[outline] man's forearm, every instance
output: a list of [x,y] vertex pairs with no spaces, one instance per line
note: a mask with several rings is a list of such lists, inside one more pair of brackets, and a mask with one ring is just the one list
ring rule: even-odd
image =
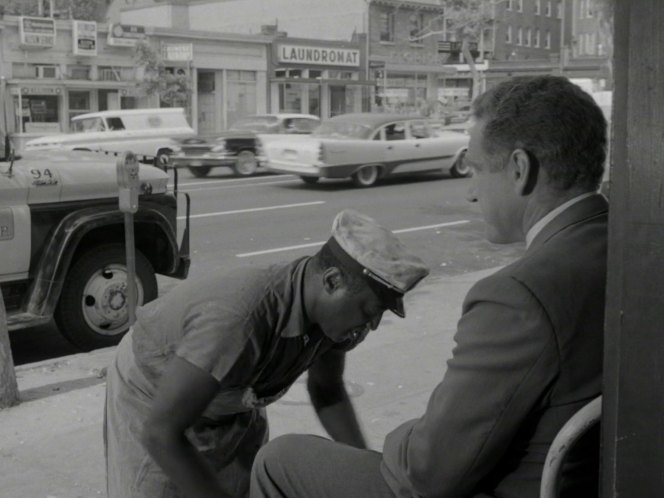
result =
[[200,498],[219,498],[225,496],[221,488],[213,469],[187,439],[182,435],[164,436],[158,440],[152,438],[144,440],[144,444],[152,457],[170,479],[185,496]]
[[330,436],[336,441],[360,448],[366,448],[366,442],[361,430],[352,404],[344,388],[343,393],[338,393],[335,397],[334,402],[322,403],[316,400],[314,395],[312,395],[312,401],[318,417],[321,423]]

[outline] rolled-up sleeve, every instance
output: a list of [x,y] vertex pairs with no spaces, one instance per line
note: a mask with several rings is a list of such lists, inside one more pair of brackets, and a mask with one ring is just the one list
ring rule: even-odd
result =
[[470,493],[498,462],[523,421],[548,389],[558,373],[559,364],[558,349],[550,321],[541,305],[525,286],[510,277],[494,276],[477,283],[467,295],[455,337],[456,344],[443,379],[433,391],[423,416],[403,424],[387,435],[383,450],[382,473],[398,497],[425,496],[431,498],[461,497]]

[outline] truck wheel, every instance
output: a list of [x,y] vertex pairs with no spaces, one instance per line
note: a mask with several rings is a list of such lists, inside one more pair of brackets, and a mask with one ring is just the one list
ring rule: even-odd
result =
[[[74,262],[67,274],[55,315],[55,320],[62,335],[81,350],[89,350],[116,345],[129,328],[128,321],[126,258],[124,244],[110,244],[101,246],[87,252]],[[137,300],[139,305],[149,302],[157,297],[158,292],[155,274],[151,264],[140,251],[136,250],[135,260],[136,274]]]
[[241,176],[250,176],[256,173],[258,167],[258,163],[254,153],[252,151],[244,150],[239,153],[234,167],[233,168],[236,175]]
[[207,176],[212,168],[209,166],[200,166],[198,167],[190,167],[188,168],[193,175],[194,176],[198,178],[202,178]]

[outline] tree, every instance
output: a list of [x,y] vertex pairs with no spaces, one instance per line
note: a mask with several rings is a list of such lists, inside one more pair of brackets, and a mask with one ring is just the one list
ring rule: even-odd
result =
[[7,328],[6,313],[1,291],[0,292],[0,409],[9,407],[17,404],[19,400],[18,391],[14,367]]
[[[465,61],[469,66],[472,79],[471,100],[480,92],[480,81],[476,65],[470,49],[471,42],[481,42],[485,32],[492,27],[495,21],[494,16],[494,6],[505,0],[438,0],[446,8],[443,16],[438,16],[427,24],[420,32],[410,38],[412,41],[443,33],[450,33],[453,39],[461,42],[461,52]],[[435,22],[442,17],[444,21],[444,29],[431,29]]]
[[[42,15],[53,17],[102,22],[106,20],[107,9],[113,0],[0,0],[0,8],[4,14],[22,16],[38,16],[40,11],[39,2],[42,2],[41,7]],[[52,4],[53,12],[48,11]]]
[[139,88],[147,95],[158,95],[161,101],[173,106],[188,107],[190,96],[192,92],[190,76],[187,71],[167,68],[157,51],[146,41],[139,41],[135,48],[134,58],[136,63],[143,71],[143,78],[138,84]]

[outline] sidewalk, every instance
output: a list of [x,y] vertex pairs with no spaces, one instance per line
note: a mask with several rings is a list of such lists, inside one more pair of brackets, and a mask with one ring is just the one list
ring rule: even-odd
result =
[[[16,371],[22,404],[0,411],[0,498],[81,498],[106,497],[105,487],[102,428],[105,387],[105,368],[111,361],[115,348],[99,350],[17,367]],[[346,378],[348,387],[371,447],[380,451],[384,436],[401,422],[420,415],[424,409],[430,393],[442,377],[453,346],[453,336],[464,296],[473,283],[496,269],[426,280],[408,296],[406,302],[407,318],[402,320],[387,312],[380,327],[348,356]],[[291,432],[306,432],[324,435],[309,403],[303,379],[300,379],[281,400],[269,407],[271,437]]]

